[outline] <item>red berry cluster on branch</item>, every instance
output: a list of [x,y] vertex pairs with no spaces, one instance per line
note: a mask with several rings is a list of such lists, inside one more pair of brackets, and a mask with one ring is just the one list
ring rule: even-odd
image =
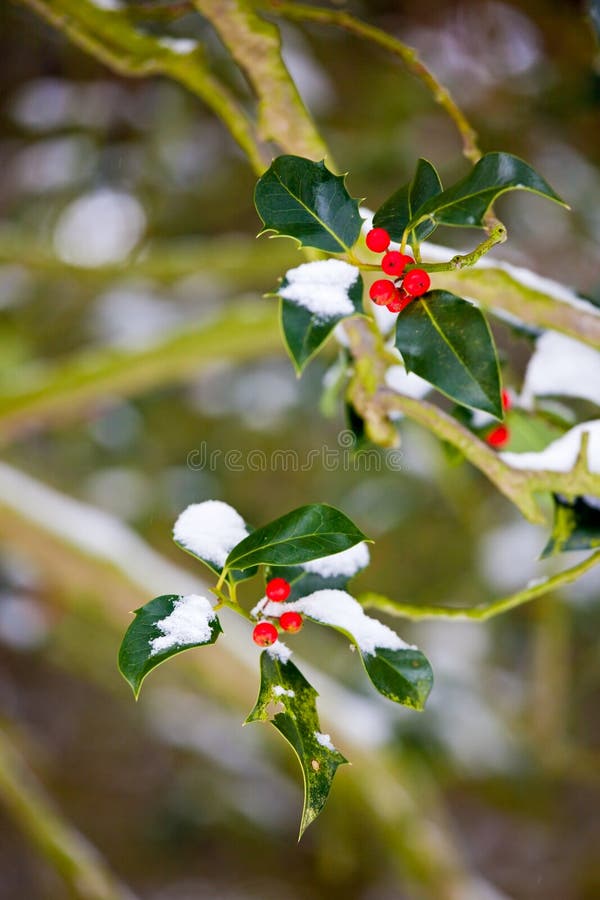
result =
[[[278,628],[270,621],[261,621],[254,628],[252,636],[255,643],[262,647],[271,646],[278,638]],[[272,602],[284,602],[290,594],[291,586],[286,580],[280,577],[275,577],[266,584],[266,596]],[[302,616],[294,611],[286,611],[279,618],[279,627],[284,631],[291,633],[296,633],[302,628],[303,622]]]
[[382,259],[381,266],[384,273],[395,278],[395,282],[385,279],[379,279],[372,284],[369,291],[370,298],[378,305],[386,306],[388,310],[394,313],[399,313],[411,302],[428,291],[430,286],[430,277],[423,269],[413,268],[404,274],[406,267],[415,263],[413,258],[398,251],[388,249],[391,239],[389,234],[384,228],[373,228],[366,234],[366,243],[368,248],[374,252],[381,252],[385,254]]

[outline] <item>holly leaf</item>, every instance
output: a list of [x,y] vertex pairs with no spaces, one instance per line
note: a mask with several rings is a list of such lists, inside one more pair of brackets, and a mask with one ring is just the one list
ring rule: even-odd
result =
[[294,611],[319,624],[330,627],[346,636],[359,651],[366,672],[376,689],[384,696],[393,701],[418,710],[423,709],[433,683],[433,674],[429,662],[421,651],[404,643],[394,631],[376,619],[366,615],[361,605],[349,594],[342,590],[327,589],[317,591],[292,602],[266,604],[263,611],[266,616],[280,615],[284,612]]
[[551,536],[548,543],[542,552],[541,559],[563,552],[590,549],[600,547],[600,503],[597,498],[578,497],[571,501],[565,497],[558,495],[554,495],[554,520]]
[[300,829],[300,837],[322,810],[328,798],[333,778],[338,767],[348,760],[332,745],[329,736],[321,733],[316,706],[317,693],[291,660],[283,661],[264,650],[260,657],[261,681],[257,702],[245,722],[270,721],[283,736],[295,752],[301,765],[304,782],[304,803]]
[[161,595],[135,611],[135,618],[127,630],[119,651],[119,669],[132,688],[137,699],[143,681],[149,672],[168,659],[187,649],[214,643],[222,631],[220,624],[208,599],[197,595]]
[[366,671],[372,683],[382,695],[393,701],[417,710],[422,710],[433,685],[433,673],[429,662],[421,651],[414,649],[393,650],[377,647],[374,654],[367,654],[361,651],[361,658]]
[[487,412],[502,420],[502,410],[499,365],[494,341],[486,319],[476,306],[448,292],[436,290],[428,293],[417,302],[411,304],[397,317],[395,345],[402,355],[407,371],[413,371],[459,404]]
[[[353,282],[349,285],[342,280],[330,287],[330,297],[333,301],[331,313],[318,312],[310,308],[314,291],[324,287],[317,273],[314,281],[291,282],[288,277],[293,274],[294,270],[284,278],[278,290],[281,300],[280,310],[282,331],[287,348],[297,373],[300,374],[327,339],[339,321],[349,315],[362,313],[363,282],[358,270],[339,260],[328,260],[305,264],[298,268],[305,269],[318,270],[331,263],[335,266],[342,266],[348,270],[355,269],[356,274]],[[297,300],[285,299],[287,293],[293,293]]]
[[344,176],[336,176],[326,168],[324,161],[316,162],[294,155],[282,155],[275,159],[269,168],[258,180],[255,191],[255,206],[264,226],[262,233],[273,231],[276,235],[294,237],[301,245],[335,253],[345,252],[357,241],[362,223],[358,200],[351,198],[345,187]]
[[281,566],[302,564],[318,558],[345,550],[366,539],[364,535],[347,516],[333,507],[322,504],[310,504],[296,509],[263,527],[256,530],[232,549],[225,563],[225,569],[243,569],[259,564]]
[[[373,227],[381,227],[387,230],[393,240],[401,241],[405,230],[417,211],[428,201],[440,194],[443,190],[441,181],[435,167],[427,160],[422,158],[418,161],[415,175],[411,181],[399,189],[386,200],[376,213],[373,219]],[[429,219],[420,224],[415,230],[418,240],[425,240],[435,229],[436,223]]]
[[475,165],[469,174],[454,185],[428,200],[416,210],[409,224],[410,231],[427,219],[435,227],[440,224],[453,226],[484,227],[484,218],[487,211],[500,195],[512,190],[525,190],[547,198],[564,206],[568,206],[536,171],[522,160],[508,153],[495,152],[484,155]]

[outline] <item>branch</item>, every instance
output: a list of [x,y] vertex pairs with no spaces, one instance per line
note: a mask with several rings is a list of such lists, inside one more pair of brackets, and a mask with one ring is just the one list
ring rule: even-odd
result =
[[446,88],[437,79],[421,60],[416,50],[378,28],[365,23],[346,12],[321,8],[279,0],[262,0],[259,5],[276,15],[295,21],[309,21],[336,26],[367,40],[383,48],[401,60],[408,71],[420,80],[431,93],[434,99],[446,112],[455,124],[462,140],[464,156],[473,163],[477,162],[482,155],[477,142],[477,134]]
[[600,552],[596,552],[578,564],[555,575],[539,581],[512,595],[471,608],[418,605],[397,602],[385,596],[372,592],[362,594],[357,598],[361,604],[400,617],[417,620],[439,619],[469,621],[471,620],[484,621],[506,612],[573,582],[600,562]]
[[103,9],[88,0],[17,0],[29,6],[68,36],[74,43],[119,74],[135,77],[162,74],[178,81],[203,100],[224,123],[234,139],[246,154],[256,174],[260,175],[268,163],[254,133],[254,126],[231,92],[207,69],[203,51],[200,46],[182,51],[166,39],[155,38],[136,29],[125,11]]
[[133,894],[121,884],[109,869],[96,848],[57,811],[42,785],[33,774],[13,741],[9,739],[5,729],[0,729],[0,797],[13,817],[26,835],[70,887],[74,895],[83,900],[135,900]]
[[492,264],[461,271],[437,273],[432,281],[435,288],[443,289],[474,300],[477,304],[493,313],[497,310],[504,311],[527,325],[543,329],[553,329],[600,349],[600,314],[593,305],[577,297],[575,293],[548,279],[538,277],[528,271],[502,263],[497,268]]
[[319,160],[328,155],[327,149],[281,57],[281,40],[279,31],[276,26],[257,15],[248,0],[194,0],[196,9],[210,21],[234,59],[246,74],[259,101],[259,133],[263,140],[273,140],[287,152]]
[[5,441],[30,428],[79,416],[111,398],[131,396],[155,386],[186,380],[214,361],[225,359],[246,360],[282,349],[275,306],[259,303],[244,303],[206,325],[186,328],[147,348],[135,351],[105,350],[81,353],[56,368],[53,373],[44,373],[40,386],[27,387],[12,394],[4,393],[0,400],[0,442]]
[[442,409],[424,400],[416,400],[391,390],[385,385],[385,375],[389,362],[381,336],[376,332],[374,324],[364,317],[357,317],[346,322],[345,328],[355,362],[355,373],[348,389],[348,397],[364,420],[370,438],[383,446],[390,446],[393,426],[389,417],[391,413],[402,413],[457,449],[497,487],[521,512],[530,522],[545,524],[546,518],[535,497],[538,492],[562,493],[572,496],[588,494],[600,496],[600,475],[589,472],[586,463],[586,443],[582,442],[580,457],[570,473],[541,470],[514,469],[502,460],[496,452]]

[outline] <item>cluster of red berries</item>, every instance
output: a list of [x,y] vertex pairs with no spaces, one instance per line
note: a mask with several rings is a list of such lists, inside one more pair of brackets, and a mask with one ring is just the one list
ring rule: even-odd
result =
[[[487,434],[485,439],[488,444],[493,447],[501,447],[505,445],[509,442],[511,436],[510,431],[507,426],[502,424],[494,428]],[[508,411],[512,405],[512,401],[510,395],[506,390],[502,390],[502,406],[504,411]]]
[[388,310],[394,313],[400,312],[410,303],[430,289],[430,277],[423,269],[413,268],[403,275],[406,266],[415,264],[413,258],[398,251],[388,249],[391,239],[389,234],[384,228],[373,228],[366,234],[366,243],[368,248],[374,252],[385,253],[382,260],[381,266],[384,273],[395,278],[395,282],[388,279],[379,279],[372,284],[369,291],[370,298],[378,305],[386,306]]
[[[253,639],[256,644],[263,647],[271,646],[278,638],[278,631],[276,626],[268,621],[261,621],[253,629]],[[273,602],[284,602],[289,596],[291,589],[290,584],[283,578],[277,577],[270,580],[266,586],[266,597]],[[278,622],[281,629],[287,632],[293,633],[297,632],[302,628],[303,622],[302,616],[298,613],[293,611],[287,611],[280,616]]]

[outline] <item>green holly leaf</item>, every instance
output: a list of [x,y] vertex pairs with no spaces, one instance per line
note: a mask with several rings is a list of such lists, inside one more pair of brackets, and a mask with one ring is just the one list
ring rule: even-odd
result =
[[260,657],[261,681],[257,703],[245,722],[270,721],[289,743],[296,754],[301,765],[304,782],[304,805],[300,828],[300,838],[304,831],[317,817],[326,803],[337,768],[348,760],[332,745],[329,736],[321,733],[316,706],[317,693],[294,664],[290,660],[284,661],[264,651]]
[[394,631],[376,619],[366,615],[361,605],[349,594],[343,590],[327,589],[317,591],[292,602],[266,604],[263,611],[266,616],[280,615],[284,612],[294,611],[317,623],[333,628],[343,634],[358,650],[368,676],[375,687],[382,695],[395,702],[419,710],[423,709],[433,683],[433,674],[429,662],[421,651],[404,643]]
[[441,224],[453,226],[484,227],[484,218],[487,211],[500,195],[512,190],[526,190],[549,199],[566,207],[567,205],[535,170],[522,160],[510,154],[495,152],[484,155],[475,165],[471,172],[459,182],[428,200],[416,211],[409,223],[410,231],[428,219],[434,227]]
[[[278,290],[281,301],[281,322],[285,342],[296,371],[299,375],[327,339],[337,323],[347,316],[362,312],[363,283],[358,269],[340,260],[325,260],[306,264],[287,273]],[[320,301],[323,308],[319,312],[319,303],[315,301],[315,292],[324,288],[322,272],[327,272],[327,266],[340,271],[340,278],[331,286],[330,311]],[[293,282],[294,273],[301,270],[315,273],[313,281],[305,278],[300,282]],[[294,300],[287,299],[286,295],[294,296]]]
[[137,699],[143,681],[149,672],[171,657],[187,649],[214,643],[222,631],[220,624],[208,599],[197,595],[161,595],[135,611],[135,618],[125,634],[119,653],[119,669],[132,688]]
[[259,564],[279,566],[296,565],[345,550],[366,539],[364,535],[347,516],[333,507],[322,504],[311,504],[296,509],[263,527],[256,530],[232,549],[225,563],[226,570],[244,568]]
[[373,654],[361,653],[361,658],[371,682],[382,695],[395,702],[422,711],[433,684],[433,673],[429,662],[423,653],[416,649],[408,649],[394,650],[377,647]]
[[258,181],[255,191],[255,206],[264,226],[262,233],[273,231],[276,235],[294,237],[301,245],[335,253],[346,252],[357,240],[362,224],[358,200],[351,198],[345,187],[343,176],[336,176],[326,168],[324,162],[315,162],[298,156],[284,155],[275,159],[269,168]]
[[[443,189],[441,181],[435,167],[427,160],[421,158],[418,162],[415,174],[411,181],[399,189],[386,200],[376,213],[373,219],[373,227],[381,227],[386,229],[394,241],[401,241],[406,228],[417,212],[426,202],[439,195]],[[436,226],[435,222],[429,219],[420,224],[415,230],[418,240],[423,240],[433,232]]]
[[395,344],[403,358],[407,371],[413,371],[459,404],[487,412],[502,420],[502,410],[499,365],[494,341],[486,319],[476,306],[448,292],[436,290],[426,294],[417,302],[412,303],[397,318]]
[[565,497],[558,495],[554,495],[554,520],[551,536],[541,555],[542,559],[562,552],[600,548],[600,510],[599,501],[595,498],[578,497],[571,501]]

